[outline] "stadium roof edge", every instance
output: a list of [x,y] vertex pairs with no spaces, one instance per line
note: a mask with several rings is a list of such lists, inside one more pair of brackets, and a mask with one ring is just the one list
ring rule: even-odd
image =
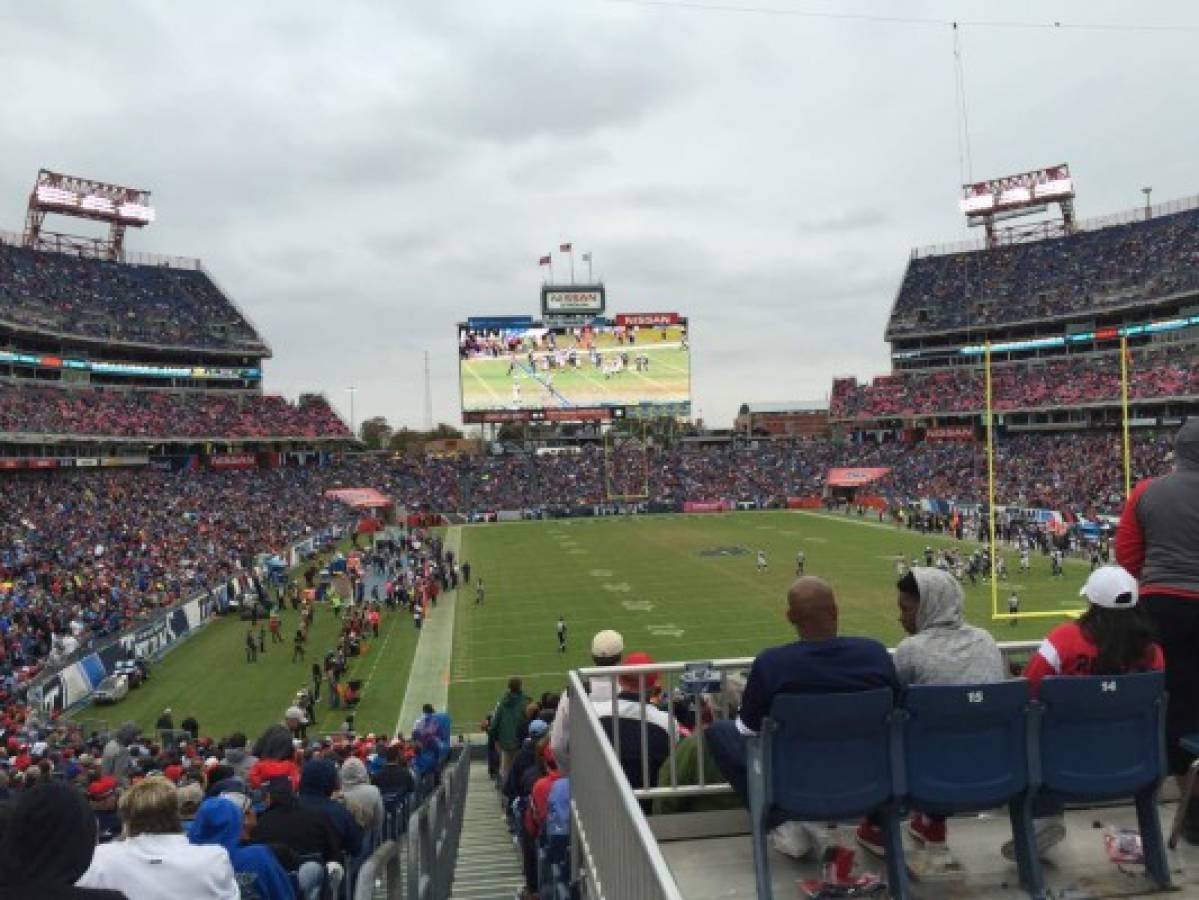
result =
[[[1146,220],[1146,211],[1143,205],[1106,215],[1077,220],[1075,224],[1076,231],[1092,231]],[[912,248],[910,258],[915,259],[987,250],[985,240],[978,238],[964,241],[917,246]],[[1199,208],[1199,193],[1150,206],[1150,218],[1180,213]],[[1054,235],[1044,238],[1031,240],[1026,243],[1059,238],[1063,235]]]
[[825,400],[802,400],[798,401],[769,402],[757,403],[752,402],[745,404],[751,414],[802,412],[825,412],[829,410],[829,403]]

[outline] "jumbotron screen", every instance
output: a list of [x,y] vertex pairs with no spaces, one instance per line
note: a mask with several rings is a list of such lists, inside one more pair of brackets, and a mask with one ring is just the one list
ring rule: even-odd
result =
[[474,319],[458,326],[458,338],[463,419],[466,423],[517,421],[602,421],[616,418],[647,415],[689,416],[691,371],[687,318],[672,314],[622,314],[610,320],[574,326],[550,325],[524,318]]

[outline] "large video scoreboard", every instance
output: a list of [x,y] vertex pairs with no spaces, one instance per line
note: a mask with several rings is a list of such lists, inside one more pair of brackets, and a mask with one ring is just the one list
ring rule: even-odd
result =
[[[542,299],[554,319],[544,322],[521,316],[471,318],[457,327],[462,409],[464,423],[523,421],[585,422],[640,416],[690,417],[691,366],[687,318],[675,313],[618,314],[610,318],[596,318],[593,311],[603,303],[602,296],[585,296],[586,291],[564,289]],[[563,323],[562,316],[579,313],[578,323]]]

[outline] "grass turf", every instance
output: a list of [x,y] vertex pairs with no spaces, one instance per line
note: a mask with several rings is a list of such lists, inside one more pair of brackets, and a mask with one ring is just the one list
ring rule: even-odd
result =
[[[292,663],[292,638],[298,625],[299,613],[288,608],[281,613],[283,644],[272,644],[268,632],[266,650],[254,664],[245,662],[244,641],[246,626],[234,613],[213,621],[153,665],[151,678],[116,705],[87,707],[75,713],[75,718],[114,725],[133,719],[148,733],[164,708],[172,708],[176,727],[189,713],[195,715],[204,735],[220,737],[240,729],[252,739],[271,723],[278,721],[300,687],[310,686],[310,666],[332,648],[339,628],[327,605],[319,604],[309,636],[305,661]],[[355,715],[355,728],[361,733],[394,730],[418,635],[407,613],[384,611],[378,640],[368,640],[366,653],[350,661],[350,678],[361,678],[366,684]],[[323,685],[314,725],[309,726],[309,735],[340,729],[346,711],[330,709]]]
[[[472,730],[500,696],[510,675],[522,675],[529,694],[562,690],[567,669],[589,664],[590,635],[606,627],[623,632],[627,651],[645,650],[661,661],[746,656],[795,638],[783,615],[785,593],[795,574],[795,552],[805,549],[808,573],[828,577],[838,594],[842,633],[872,635],[892,646],[902,638],[895,604],[896,556],[918,557],[926,545],[941,546],[951,541],[844,516],[793,512],[743,513],[565,520],[464,527],[462,556],[487,583],[486,603],[476,607],[473,590],[461,592],[455,619],[449,707],[457,730]],[[130,718],[149,729],[163,708],[171,706],[177,724],[188,712],[195,714],[205,734],[220,736],[238,728],[253,736],[280,717],[297,689],[307,681],[311,662],[331,646],[336,628],[329,610],[319,607],[304,664],[289,662],[297,613],[285,610],[282,629],[289,643],[271,646],[255,665],[244,662],[244,625],[233,617],[216,620],[156,664],[152,678],[117,706],[83,709],[77,717],[116,723]],[[418,637],[406,613],[385,613],[380,637],[353,663],[350,672],[368,682],[354,721],[359,732],[394,730]],[[1048,560],[1036,553],[1029,577],[1017,573],[1017,553],[1006,552],[1011,581],[999,584],[1001,609],[1014,586],[1021,596],[1023,611],[1065,611],[1080,607],[1077,591],[1089,567],[1081,561],[1066,561],[1066,578],[1051,579]],[[1039,638],[1060,619],[992,620],[989,585],[966,586],[968,620],[993,631],[1000,640]],[[323,696],[314,733],[337,729],[345,713],[329,709]],[[558,653],[554,623],[561,612],[569,628],[568,652]],[[754,554],[767,550],[770,570],[759,575]]]
[[[463,556],[487,582],[486,604],[480,607],[467,598],[457,612],[449,707],[463,727],[480,719],[494,706],[511,675],[523,675],[527,694],[562,690],[567,669],[590,664],[588,649],[593,632],[612,627],[624,634],[626,651],[644,650],[660,661],[754,656],[762,648],[795,639],[783,615],[786,591],[795,576],[795,551],[805,549],[807,573],[827,577],[838,595],[842,633],[872,635],[892,646],[902,639],[895,602],[896,556],[921,557],[926,544],[937,548],[953,541],[846,516],[791,512],[744,513],[569,520],[464,528]],[[1034,553],[1030,575],[1018,574],[1018,553],[1008,551],[1009,582],[1000,582],[999,605],[1003,613],[1012,588],[1020,594],[1022,612],[1074,610],[1081,606],[1077,593],[1089,567],[1081,561],[1067,561],[1065,578],[1051,578],[1048,558]],[[999,640],[1037,639],[1061,619],[1054,617],[1022,619],[1015,624],[991,618],[991,586],[966,584],[968,621],[991,630]],[[561,613],[570,629],[567,653],[558,653],[554,624]],[[767,550],[769,571],[756,571],[756,550]]]

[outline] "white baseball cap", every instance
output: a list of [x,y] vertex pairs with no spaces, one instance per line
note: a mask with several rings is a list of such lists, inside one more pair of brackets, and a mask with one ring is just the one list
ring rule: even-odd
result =
[[285,719],[294,719],[303,724],[307,724],[308,721],[306,716],[302,710],[297,706],[293,705],[286,710],[285,715]]
[[618,631],[608,629],[598,632],[593,638],[591,646],[591,655],[598,659],[608,659],[618,657],[623,653],[624,646],[623,637]]
[[1110,609],[1128,609],[1136,606],[1138,599],[1138,585],[1136,579],[1120,566],[1110,565],[1101,567],[1093,571],[1080,591],[1080,596],[1086,597],[1092,605]]

